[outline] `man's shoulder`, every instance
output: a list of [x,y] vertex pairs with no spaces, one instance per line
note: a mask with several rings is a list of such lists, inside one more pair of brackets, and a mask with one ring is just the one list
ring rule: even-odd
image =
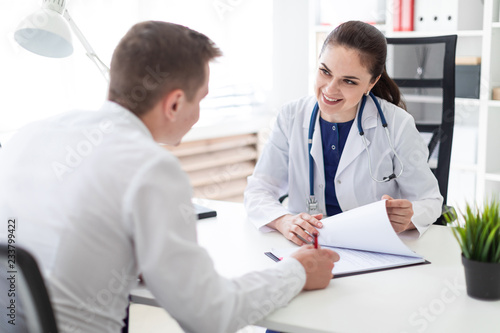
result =
[[124,179],[131,179],[139,172],[153,163],[169,166],[170,170],[180,169],[178,159],[156,142],[147,128],[137,117],[126,110],[101,110],[94,111],[74,110],[45,120],[36,125],[39,132],[36,136],[44,135],[53,139],[54,151],[60,151],[60,156],[56,160],[67,161],[69,153],[71,161],[77,161],[78,165],[74,167],[75,171],[80,168],[94,171],[84,174],[107,182],[117,178]]

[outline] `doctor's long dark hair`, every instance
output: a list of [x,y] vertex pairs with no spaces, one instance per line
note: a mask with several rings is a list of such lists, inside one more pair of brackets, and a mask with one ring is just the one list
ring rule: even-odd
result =
[[387,52],[387,44],[385,36],[376,28],[369,24],[359,21],[349,21],[340,25],[331,32],[327,37],[322,47],[321,54],[327,46],[342,46],[359,51],[361,63],[365,64],[372,76],[372,80],[375,80],[380,74],[381,76],[377,83],[371,90],[375,95],[388,101],[406,110],[406,106],[401,97],[400,90],[393,80],[388,75],[385,67]]

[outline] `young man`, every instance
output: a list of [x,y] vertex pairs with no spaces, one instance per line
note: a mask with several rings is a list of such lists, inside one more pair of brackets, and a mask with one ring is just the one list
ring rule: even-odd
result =
[[[303,247],[291,258],[266,271],[251,273],[236,279],[228,279],[218,276],[206,251],[197,245],[195,216],[191,203],[191,190],[187,177],[181,170],[178,160],[157,143],[176,145],[199,118],[199,103],[208,93],[209,61],[221,55],[219,49],[205,36],[182,26],[161,22],[143,22],[132,27],[116,48],[111,65],[109,99],[98,112],[74,111],[24,127],[0,152],[0,216],[4,222],[13,217],[18,219],[17,241],[36,256],[46,279],[61,332],[119,332],[128,302],[129,291],[136,285],[136,278],[141,272],[147,285],[158,301],[179,323],[186,332],[231,332],[261,318],[286,303],[302,290],[324,288],[329,284],[334,261],[338,260],[338,255],[330,250]],[[261,304],[272,304],[261,309]]]

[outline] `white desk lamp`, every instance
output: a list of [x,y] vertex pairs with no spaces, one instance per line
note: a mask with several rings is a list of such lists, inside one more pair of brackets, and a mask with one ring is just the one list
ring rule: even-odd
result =
[[42,8],[29,15],[22,21],[15,32],[14,37],[17,42],[24,48],[36,54],[49,57],[60,58],[70,56],[73,52],[73,48],[70,27],[83,45],[87,53],[87,56],[92,60],[106,80],[109,81],[109,68],[100,59],[96,54],[65,8],[66,0],[43,0]]

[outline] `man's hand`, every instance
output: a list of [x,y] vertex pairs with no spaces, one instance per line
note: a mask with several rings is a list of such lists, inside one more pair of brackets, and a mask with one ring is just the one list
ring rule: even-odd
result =
[[311,245],[304,245],[291,256],[298,260],[303,266],[306,272],[306,282],[303,289],[306,290],[322,289],[327,287],[333,276],[332,271],[335,262],[339,260],[339,255],[332,250],[320,248],[316,249]]
[[386,203],[386,207],[389,219],[396,233],[399,233],[409,229],[415,229],[414,225],[411,221],[413,214],[412,203],[405,199],[394,199],[388,195],[383,195],[381,199],[387,199]]
[[[323,214],[311,215],[304,213],[294,215],[288,214],[280,217],[268,224],[268,226],[277,230],[294,243],[301,246],[306,244],[303,240],[310,242],[313,241],[312,235],[315,233],[320,233],[315,228],[322,228],[322,224],[319,220],[322,218]],[[302,241],[299,237],[303,239]]]

